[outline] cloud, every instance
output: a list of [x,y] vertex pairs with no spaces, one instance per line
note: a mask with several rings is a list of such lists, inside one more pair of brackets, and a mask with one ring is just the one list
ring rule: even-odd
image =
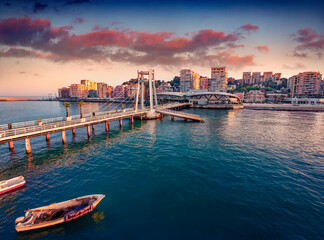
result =
[[285,69],[296,70],[294,69],[306,68],[306,66],[302,63],[297,63],[293,66],[291,66],[284,64],[283,64],[282,68]]
[[37,13],[44,10],[48,7],[48,4],[44,4],[40,2],[36,1],[33,6],[33,12],[36,13]]
[[110,29],[107,27],[103,27],[100,25],[95,25],[92,29],[92,31],[105,31]]
[[0,57],[7,57],[26,58],[51,58],[52,54],[39,52],[32,50],[28,50],[20,48],[17,48],[13,47],[8,50],[2,51],[0,51]]
[[292,55],[290,55],[295,57],[302,58],[307,58],[308,56],[308,54],[303,52],[301,53],[297,53],[299,52],[294,51]]
[[221,31],[216,31],[212,29],[205,29],[194,32],[184,36],[178,36],[173,32],[162,31],[153,33],[149,31],[145,32],[141,31],[135,31],[124,28],[120,30],[103,28],[99,25],[91,32],[80,34],[71,34],[72,26],[53,27],[50,20],[37,18],[33,19],[27,16],[19,18],[9,18],[0,20],[0,44],[8,46],[6,51],[0,51],[0,57],[22,57],[41,58],[53,61],[84,61],[107,62],[117,61],[135,64],[142,64],[172,66],[176,66],[192,63],[202,66],[206,62],[211,65],[220,64],[228,64],[236,68],[240,68],[246,66],[254,65],[254,56],[250,55],[246,56],[239,56],[234,53],[233,48],[245,47],[238,42],[242,39],[241,34],[231,33],[227,34]]
[[114,21],[111,23],[111,26],[119,25],[124,24],[124,22]]
[[310,28],[306,28],[302,29],[299,29],[296,34],[292,34],[291,37],[300,44],[296,46],[295,51],[298,50],[308,51],[315,52],[322,51],[324,48],[324,35],[321,35],[317,33],[314,29]]
[[230,48],[243,48],[246,46],[243,44],[239,44],[237,45],[233,43],[227,43],[226,46]]
[[268,53],[269,51],[269,47],[265,45],[263,46],[257,46],[255,47],[258,51],[263,52],[264,52]]
[[81,24],[87,21],[86,20],[86,19],[79,17],[77,19],[76,17],[73,21],[74,24]]
[[21,72],[18,73],[20,74],[26,74],[26,72],[25,71],[21,71]]
[[259,26],[254,25],[250,24],[246,24],[241,26],[237,29],[239,30],[243,30],[247,32],[250,32],[259,30]]

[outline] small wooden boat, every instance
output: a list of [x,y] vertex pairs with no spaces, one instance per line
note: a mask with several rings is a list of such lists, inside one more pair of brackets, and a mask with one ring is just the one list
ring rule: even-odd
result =
[[19,176],[8,180],[0,181],[0,194],[2,194],[10,191],[21,187],[25,185],[25,181],[23,176]]
[[20,217],[16,219],[15,224],[15,228],[18,232],[25,231],[47,227],[66,222],[79,218],[87,214],[95,209],[98,204],[106,195],[97,194],[95,195],[89,195],[58,203],[54,203],[47,206],[42,207],[28,210],[25,210],[26,213],[24,217]]

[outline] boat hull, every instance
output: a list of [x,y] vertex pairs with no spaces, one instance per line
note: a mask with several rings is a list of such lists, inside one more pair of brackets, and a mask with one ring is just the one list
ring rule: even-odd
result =
[[[70,203],[71,201],[75,201],[81,199],[92,198],[96,197],[97,199],[91,204],[90,204],[83,208],[66,214],[64,216],[54,220],[46,221],[39,223],[34,223],[25,225],[21,224],[18,224],[22,222],[21,218],[17,218],[16,221],[16,226],[15,228],[17,232],[27,231],[37,229],[48,227],[67,222],[77,219],[93,211],[98,204],[105,196],[106,195],[102,195],[98,194],[96,195],[90,195],[78,198],[63,202],[59,203],[52,204],[47,206],[27,211],[26,218],[28,213],[37,211],[40,213],[45,213],[47,208],[51,208],[51,211],[60,211],[60,206],[63,205],[63,206]],[[38,217],[34,217],[34,221]],[[24,216],[23,219],[25,219]]]
[[5,189],[0,191],[0,194],[3,194],[14,190],[22,187],[26,184],[24,183],[20,183],[22,184],[19,184],[15,186]]
[[14,178],[2,181],[0,181],[0,195],[11,191],[19,188],[25,185],[25,182],[24,177],[20,176]]

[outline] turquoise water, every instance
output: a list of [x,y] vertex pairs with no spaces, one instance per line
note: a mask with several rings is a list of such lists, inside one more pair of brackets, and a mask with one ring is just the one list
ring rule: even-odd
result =
[[[95,134],[89,142],[85,129],[76,129],[76,139],[72,138],[71,132],[67,132],[67,144],[62,146],[60,133],[51,135],[51,143],[47,144],[44,137],[31,138],[32,155],[25,155],[24,141],[14,142],[15,153],[9,152],[7,144],[0,146],[0,180],[23,175],[27,182],[25,188],[0,197],[0,239],[174,239],[324,239],[324,113],[283,112],[246,110],[232,111],[194,110],[185,110],[206,117],[206,123],[185,122],[181,120],[171,121],[169,117],[151,121],[136,121],[133,126],[124,119],[124,128],[120,130],[117,122],[113,122],[109,136],[105,133],[104,125],[97,125]],[[74,221],[44,229],[23,233],[16,233],[14,227],[14,219],[24,214],[24,210],[66,200],[93,193],[106,194],[105,198],[91,214]],[[60,102],[0,102],[0,124],[49,117],[65,116],[65,109]],[[97,110],[98,104],[93,103],[85,107],[87,113]],[[78,114],[78,108],[74,103],[71,108],[72,114]]]

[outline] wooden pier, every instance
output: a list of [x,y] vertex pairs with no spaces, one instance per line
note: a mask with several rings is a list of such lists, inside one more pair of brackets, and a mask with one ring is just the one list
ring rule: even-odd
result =
[[110,121],[119,121],[120,126],[122,129],[122,119],[130,119],[130,122],[133,123],[133,118],[139,116],[139,117],[144,115],[147,113],[147,109],[143,109],[136,111],[132,109],[123,110],[111,112],[105,114],[97,116],[93,116],[71,120],[60,121],[38,125],[9,129],[0,132],[0,144],[9,143],[9,148],[12,149],[13,147],[13,141],[21,140],[24,139],[27,153],[31,152],[30,142],[29,138],[34,137],[45,135],[47,142],[50,138],[50,134],[60,132],[62,132],[62,142],[65,143],[66,141],[66,130],[72,130],[72,133],[75,134],[75,129],[84,127],[88,127],[87,128],[88,137],[90,137],[90,126],[92,126],[92,131],[94,131],[94,125],[105,123],[106,131],[110,130]]
[[[31,152],[30,138],[45,135],[46,142],[50,140],[50,134],[61,132],[62,134],[62,143],[66,143],[66,131],[71,130],[74,137],[75,135],[75,129],[85,127],[87,128],[87,134],[90,139],[91,129],[93,133],[95,130],[95,125],[100,124],[105,124],[105,128],[107,132],[110,130],[110,122],[115,121],[119,121],[120,128],[122,129],[123,119],[129,119],[130,124],[134,124],[134,118],[140,119],[144,119],[146,115],[150,110],[149,108],[145,108],[136,110],[130,108],[122,110],[115,110],[107,112],[102,112],[96,113],[96,117],[88,113],[84,118],[79,118],[79,116],[61,117],[49,119],[45,119],[41,121],[32,121],[0,125],[0,144],[8,143],[10,149],[14,149],[14,141],[21,140],[25,140],[26,154]],[[190,107],[190,103],[174,103],[172,104],[166,104],[163,106],[157,106],[154,110],[162,116],[164,115],[162,114],[171,115],[172,119],[175,117],[196,121],[203,122],[205,121],[197,115],[176,111],[181,109]]]
[[172,120],[174,120],[174,117],[181,118],[185,120],[185,121],[188,120],[196,121],[200,122],[204,122],[205,120],[198,115],[186,113],[184,112],[176,111],[161,107],[157,108],[156,107],[156,112],[164,115],[170,115]]

